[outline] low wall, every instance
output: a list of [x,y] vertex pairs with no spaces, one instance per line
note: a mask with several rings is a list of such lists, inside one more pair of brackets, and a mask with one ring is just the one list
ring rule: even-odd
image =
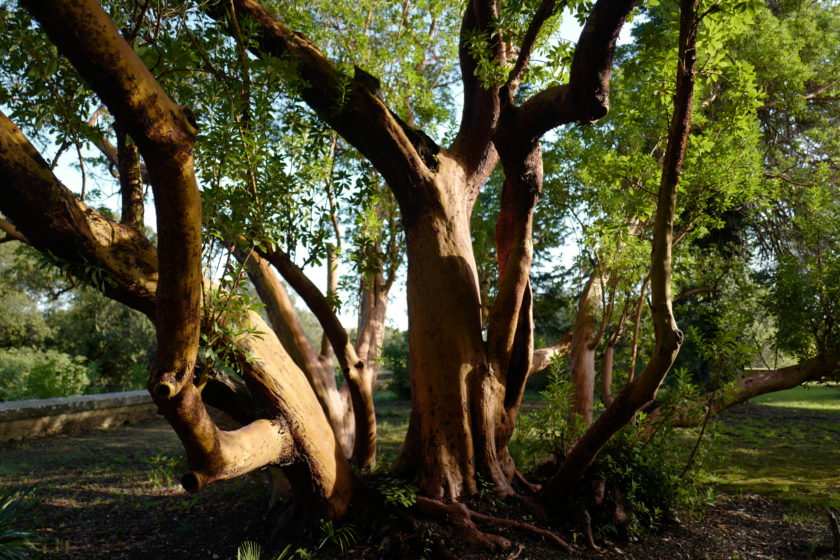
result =
[[0,402],[0,443],[40,436],[74,432],[90,429],[111,427],[153,418],[157,415],[157,409],[146,390],[48,399],[37,399],[21,401]]

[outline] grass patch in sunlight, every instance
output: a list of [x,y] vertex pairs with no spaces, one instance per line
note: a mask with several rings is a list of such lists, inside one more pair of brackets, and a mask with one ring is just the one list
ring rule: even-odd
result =
[[840,383],[819,384],[811,383],[783,391],[761,395],[750,400],[751,404],[813,410],[820,410],[836,412],[840,412]]
[[[821,518],[826,507],[840,508],[840,386],[813,385],[765,395],[722,415],[713,422],[712,433],[704,462],[706,482],[718,489],[730,493],[759,494],[789,505],[791,516]],[[682,432],[681,443],[688,450],[696,439],[697,428]],[[752,406],[758,400],[761,406]]]

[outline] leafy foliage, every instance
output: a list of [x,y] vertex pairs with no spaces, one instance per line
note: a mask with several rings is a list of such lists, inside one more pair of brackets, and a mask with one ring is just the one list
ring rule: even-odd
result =
[[[626,530],[631,537],[645,531],[655,531],[668,522],[676,520],[681,509],[690,503],[694,495],[693,483],[681,476],[683,465],[678,461],[674,451],[673,436],[667,432],[659,432],[654,439],[647,439],[643,420],[636,424],[627,426],[614,437],[591,467],[591,476],[605,481],[609,487],[617,488],[629,506],[630,516]],[[610,525],[604,525],[605,530]]]
[[568,364],[561,359],[552,363],[549,371],[547,387],[540,393],[544,398],[546,405],[520,417],[510,445],[511,453],[519,467],[526,471],[533,470],[539,461],[553,454],[562,455],[575,438],[581,435],[585,427],[580,416],[570,417],[573,387],[569,379]]
[[137,389],[145,384],[150,354],[155,344],[154,328],[150,321],[142,314],[103,296],[100,292],[89,288],[83,288],[71,294],[68,306],[54,310],[48,317],[48,322],[54,333],[52,346],[66,353],[84,357],[95,365],[97,375],[92,380],[99,390],[116,390]]
[[0,496],[0,559],[7,560],[24,560],[28,557],[27,552],[36,550],[31,533],[14,529],[11,526],[12,517],[19,506],[32,491],[31,489],[20,493],[8,493]]
[[392,370],[392,377],[388,387],[392,391],[400,398],[406,399],[410,398],[411,387],[409,373],[409,362],[407,332],[398,333],[389,339],[385,344],[382,351],[382,360],[384,368]]
[[85,358],[78,356],[72,356],[53,350],[40,350],[28,348],[14,348],[10,349],[0,349],[0,401],[58,397],[81,394],[90,387],[92,378],[96,376],[95,370],[87,364]]
[[322,521],[320,528],[321,534],[321,539],[318,546],[319,549],[328,544],[338,547],[343,553],[359,540],[359,535],[358,531],[354,525],[347,523],[338,526],[333,520]]
[[419,490],[416,486],[402,479],[393,477],[383,477],[377,479],[374,486],[376,490],[382,497],[386,504],[407,508],[412,506],[416,501],[416,497]]

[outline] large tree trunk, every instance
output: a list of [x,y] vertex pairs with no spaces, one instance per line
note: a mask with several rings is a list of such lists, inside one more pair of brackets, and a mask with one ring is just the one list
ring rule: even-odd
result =
[[402,452],[401,466],[410,468],[424,495],[453,500],[477,492],[475,471],[487,465],[477,465],[474,444],[471,388],[477,379],[490,375],[483,350],[481,311],[476,263],[473,254],[469,223],[469,211],[464,200],[455,195],[461,185],[440,184],[442,203],[424,213],[422,219],[406,218],[406,238],[408,261],[407,291],[409,324],[409,353],[412,406],[409,430]]

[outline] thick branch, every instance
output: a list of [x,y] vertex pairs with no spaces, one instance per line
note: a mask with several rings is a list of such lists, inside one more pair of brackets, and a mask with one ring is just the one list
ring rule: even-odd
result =
[[683,337],[674,320],[671,298],[671,254],[677,189],[691,121],[696,54],[695,47],[698,21],[695,9],[699,0],[681,0],[681,9],[676,94],[660,185],[651,258],[651,312],[655,336],[655,346],[651,357],[640,377],[628,383],[611,405],[586,432],[566,457],[560,468],[543,488],[543,496],[554,501],[567,498],[576,483],[603,447],[617,431],[627,424],[642,406],[653,399],[663,379],[673,364],[680,347]]
[[23,234],[11,223],[4,219],[0,218],[0,231],[5,232],[5,239],[10,240],[14,240],[25,243],[29,244],[29,242]]
[[502,46],[491,25],[498,17],[498,9],[495,0],[469,0],[466,4],[460,34],[459,55],[464,93],[464,99],[462,115],[459,131],[450,149],[454,157],[462,163],[473,183],[467,186],[471,196],[476,196],[478,191],[497,162],[497,156],[491,141],[492,132],[499,115],[500,103],[497,86],[485,87],[478,75],[478,60],[470,54],[470,42],[479,37],[489,41],[495,63],[503,64],[505,60]]
[[375,446],[376,426],[375,411],[372,395],[371,380],[372,372],[365,362],[360,360],[344,328],[326,298],[305,274],[285,253],[278,249],[273,249],[267,252],[259,251],[260,256],[272,264],[301,297],[319,321],[334,350],[348,387],[353,406],[353,411],[356,424],[356,437],[353,455],[355,460],[363,464],[368,464],[375,460]]
[[573,333],[569,332],[560,339],[557,343],[552,346],[535,350],[533,354],[529,376],[540,372],[549,367],[553,360],[560,356],[568,354],[571,347],[571,341]]
[[497,142],[504,166],[505,176],[496,233],[497,256],[500,281],[498,294],[489,315],[487,345],[491,360],[500,366],[505,375],[505,381],[508,386],[507,403],[518,402],[518,398],[531,367],[530,361],[533,353],[533,328],[531,316],[531,291],[529,278],[533,251],[532,242],[533,210],[542,187],[543,171],[540,145],[536,142],[526,154],[520,154],[521,147],[512,148],[508,143]]
[[571,380],[574,391],[570,411],[570,420],[572,415],[581,415],[585,426],[591,425],[594,400],[595,368],[595,360],[598,332],[597,321],[598,309],[601,303],[603,287],[605,282],[600,268],[596,266],[589,278],[580,297],[572,335],[570,351],[570,360]]
[[635,5],[635,0],[598,0],[589,15],[579,38],[570,70],[569,85],[554,86],[538,93],[526,101],[518,110],[517,126],[523,137],[538,138],[548,131],[563,124],[574,122],[593,123],[605,116],[609,109],[609,85],[616,42],[625,20]]
[[[739,379],[734,390],[719,392],[719,396],[712,403],[711,414],[716,414],[730,407],[762,394],[789,389],[808,381],[820,381],[840,374],[840,353],[831,353],[818,356],[794,365],[765,372]],[[667,420],[671,425],[685,427],[698,425],[702,422],[705,414],[702,406],[686,406],[667,416]],[[655,422],[660,416],[664,417],[660,408],[650,412],[649,420]],[[704,406],[708,399],[704,398],[700,400]]]
[[402,203],[408,203],[414,187],[430,184],[431,175],[418,146],[417,132],[407,128],[385,105],[381,99],[362,80],[341,73],[325,56],[308,37],[285,26],[260,4],[253,0],[236,0],[210,3],[205,8],[211,17],[226,23],[228,10],[232,3],[240,18],[245,15],[255,22],[258,33],[256,45],[250,48],[256,56],[271,56],[291,62],[300,81],[299,85],[301,97],[326,122],[376,166]]
[[155,292],[157,288],[157,253],[149,241],[137,230],[114,222],[89,208],[55,178],[47,163],[21,132],[4,114],[0,113],[0,210],[31,245],[42,252],[50,254],[66,268],[83,272],[97,265],[100,288],[107,295],[151,317],[155,314]]
[[[233,342],[243,348],[241,365],[251,394],[267,417],[249,429],[225,435],[209,422],[195,386],[189,382],[174,398],[157,401],[161,410],[176,428],[198,475],[184,481],[199,486],[211,480],[228,477],[265,464],[285,464],[289,460],[286,429],[294,442],[294,462],[285,471],[296,490],[300,489],[308,499],[316,517],[341,515],[346,509],[352,489],[352,473],[306,379],[259,316],[252,313],[247,319],[262,336],[249,336]],[[72,270],[95,271],[96,287],[110,296],[155,318],[158,252],[139,231],[108,219],[82,203],[53,176],[46,163],[11,122],[0,113],[0,209],[39,251],[58,259]]]
[[200,490],[210,483],[235,477],[268,465],[286,466],[292,463],[295,458],[294,442],[290,432],[275,420],[258,419],[235,431],[228,432],[218,429],[201,401],[201,392],[190,383],[164,408],[164,413],[183,443],[192,469],[182,477],[181,483],[187,491],[194,492]]
[[44,3],[33,1],[23,3],[41,24],[52,41],[89,83],[118,122],[136,142],[147,164],[154,193],[158,223],[159,281],[156,325],[158,345],[150,388],[157,398],[171,398],[191,379],[198,347],[201,311],[201,204],[193,169],[192,145],[197,131],[191,115],[170,99],[121,35],[98,3],[93,0]]

